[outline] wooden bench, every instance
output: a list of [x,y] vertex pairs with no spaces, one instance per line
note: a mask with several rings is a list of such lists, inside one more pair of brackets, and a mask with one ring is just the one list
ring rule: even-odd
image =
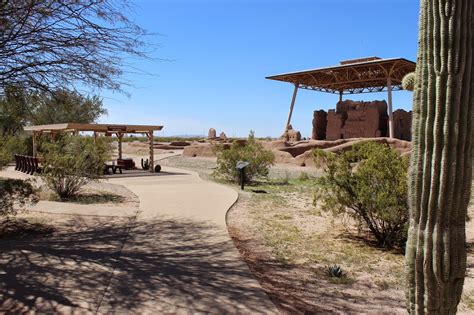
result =
[[32,175],[35,173],[41,173],[42,169],[39,164],[39,159],[35,157],[31,156],[20,155],[14,154],[15,160],[15,170]]
[[105,163],[107,164],[104,165],[104,175],[110,175],[112,171],[112,174],[116,174],[117,173],[117,169],[122,175],[122,169],[123,169],[121,165],[118,165],[114,163],[110,164]]
[[120,166],[124,168],[122,169],[128,170],[135,169],[135,162],[130,158],[123,158],[121,159],[117,159],[116,164],[118,166]]

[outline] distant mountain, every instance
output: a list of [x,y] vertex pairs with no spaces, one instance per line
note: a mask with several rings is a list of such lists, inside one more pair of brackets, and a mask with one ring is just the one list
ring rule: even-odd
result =
[[[206,138],[206,136],[204,135],[188,134],[185,134],[181,135],[167,135],[163,137],[165,138]],[[160,137],[162,136],[157,136]]]

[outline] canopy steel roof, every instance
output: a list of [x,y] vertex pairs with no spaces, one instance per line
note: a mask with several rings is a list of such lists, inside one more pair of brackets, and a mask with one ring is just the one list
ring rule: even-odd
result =
[[415,71],[416,63],[404,58],[398,58],[382,59],[378,57],[368,57],[351,60],[341,61],[340,65],[274,75],[266,77],[266,79],[281,81],[295,84],[300,88],[324,92],[342,94],[349,94],[375,92],[381,92],[387,89],[387,79],[391,78],[391,90],[401,90],[402,78],[409,73]]

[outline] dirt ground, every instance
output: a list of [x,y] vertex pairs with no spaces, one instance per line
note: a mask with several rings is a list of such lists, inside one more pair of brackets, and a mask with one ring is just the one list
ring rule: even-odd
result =
[[[367,242],[368,235],[360,234],[348,218],[336,218],[313,205],[313,184],[312,177],[321,175],[315,168],[276,165],[270,172],[270,181],[247,187],[244,192],[240,191],[238,203],[229,211],[227,218],[229,232],[242,255],[267,293],[282,312],[290,314],[301,313],[406,314],[404,288],[404,259],[403,252],[399,250],[387,251]],[[468,258],[468,267],[462,302],[459,307],[459,314],[472,314],[474,310],[474,223],[472,219],[467,226],[467,235],[469,247]],[[180,156],[161,161],[162,164],[191,169],[199,172],[203,177],[212,179],[211,174],[215,165],[215,159],[205,158],[188,158]],[[327,268],[331,265],[339,265],[346,275],[341,278],[332,278],[327,275]],[[474,219],[474,207],[471,200],[469,216]]]
[[[386,251],[366,242],[367,236],[354,229],[349,218],[336,218],[313,205],[313,178],[322,175],[316,168],[278,165],[271,169],[270,180],[246,187],[244,192],[239,190],[239,200],[227,214],[228,230],[242,256],[268,295],[283,313],[336,314],[405,314],[403,253],[399,251]],[[87,186],[79,198],[68,205],[80,211],[84,205],[91,214],[95,207],[114,213],[123,212],[123,216],[112,217],[63,214],[60,210],[64,203],[57,203],[46,191],[41,197],[56,213],[20,213],[15,224],[10,222],[0,228],[7,230],[18,231],[16,224],[21,224],[27,237],[22,241],[22,235],[6,235],[4,239],[3,259],[0,264],[10,262],[7,274],[16,274],[15,269],[27,270],[23,278],[4,279],[5,283],[25,284],[24,293],[20,289],[11,296],[4,296],[0,309],[12,309],[11,301],[22,301],[14,308],[19,312],[30,309],[32,302],[25,293],[34,288],[46,288],[49,296],[66,299],[67,295],[62,296],[58,288],[71,295],[83,294],[84,301],[91,298],[88,291],[74,292],[72,284],[50,282],[61,274],[72,274],[74,281],[85,281],[84,277],[97,288],[105,287],[114,264],[115,256],[126,234],[122,227],[127,225],[138,209],[137,197],[117,185],[102,183],[94,183]],[[95,241],[80,250],[94,251],[106,247],[107,254],[102,267],[92,265],[87,261],[75,262],[76,252],[68,253],[70,269],[49,269],[42,265],[32,265],[31,260],[40,258],[48,263],[65,259],[61,251],[69,250],[73,246],[85,246],[84,242],[77,243],[77,237],[83,237]],[[459,307],[459,314],[474,314],[474,197],[470,203],[469,214],[472,220],[467,223],[468,265],[462,301]],[[160,164],[197,171],[205,179],[214,180],[211,175],[215,167],[215,158],[190,158],[179,155],[160,160]],[[39,233],[37,245],[21,255],[13,256],[12,240],[20,237],[20,244],[30,243],[31,233]],[[345,274],[343,278],[331,278],[326,274],[329,265],[339,265]],[[56,249],[52,256],[40,250],[52,247]],[[98,231],[93,235],[85,235],[88,230]],[[116,231],[112,236],[103,231]]]
[[81,308],[84,313],[95,313],[113,272],[119,252],[127,236],[128,228],[138,211],[139,201],[135,195],[123,186],[106,183],[92,183],[83,188],[78,198],[67,202],[54,201],[50,193],[45,190],[41,193],[39,207],[44,203],[49,211],[22,211],[14,218],[0,223],[1,236],[0,241],[0,314],[51,313],[65,314]]

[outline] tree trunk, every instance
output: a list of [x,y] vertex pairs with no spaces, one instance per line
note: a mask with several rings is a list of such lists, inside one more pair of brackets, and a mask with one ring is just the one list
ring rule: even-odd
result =
[[419,46],[414,96],[412,152],[409,179],[410,224],[406,252],[407,294],[409,312],[413,314],[455,314],[461,297],[466,267],[466,250],[465,227],[466,214],[469,201],[472,176],[473,106],[473,52],[472,35],[473,0],[421,0],[419,31]]

